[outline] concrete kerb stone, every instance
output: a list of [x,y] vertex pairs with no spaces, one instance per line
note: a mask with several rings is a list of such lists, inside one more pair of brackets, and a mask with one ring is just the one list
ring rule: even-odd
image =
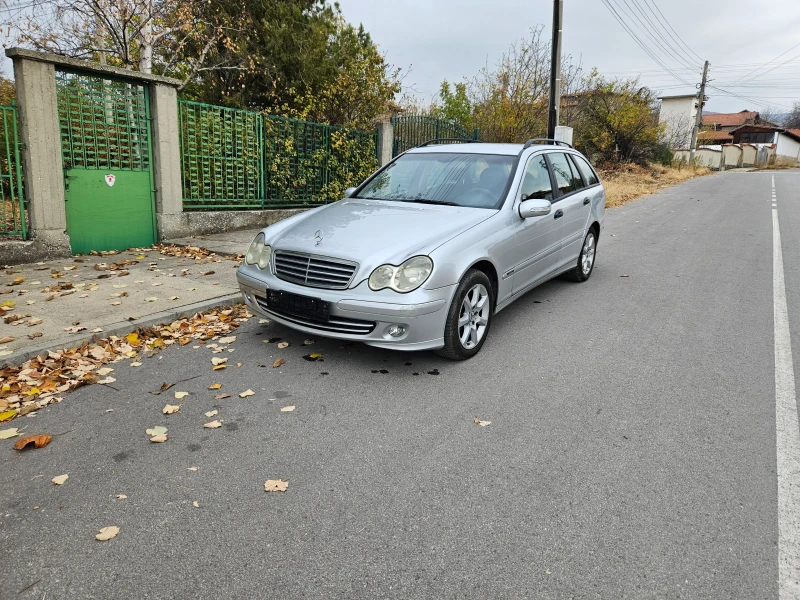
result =
[[79,347],[88,342],[105,337],[115,336],[120,337],[138,329],[169,323],[183,317],[223,306],[241,303],[242,299],[241,294],[234,293],[149,315],[136,320],[116,322],[104,327],[102,334],[92,334],[81,336],[72,336],[59,339],[38,347],[28,349],[2,358],[3,367],[17,366],[36,356],[52,351]]

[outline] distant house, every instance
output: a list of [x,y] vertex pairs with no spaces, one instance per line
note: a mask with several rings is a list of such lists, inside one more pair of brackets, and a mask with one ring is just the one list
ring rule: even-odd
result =
[[698,145],[717,145],[740,142],[734,140],[733,131],[744,126],[757,126],[776,127],[773,123],[763,120],[757,111],[744,110],[736,113],[712,113],[702,115],[701,129],[698,133]]
[[660,97],[661,103],[659,114],[659,121],[664,127],[663,140],[673,148],[689,148],[692,132],[694,126],[699,105],[699,100],[696,94],[665,96]]
[[775,153],[777,157],[781,157],[800,160],[800,129],[787,129],[773,126],[755,125],[744,125],[730,131],[734,144],[771,145],[775,145]]

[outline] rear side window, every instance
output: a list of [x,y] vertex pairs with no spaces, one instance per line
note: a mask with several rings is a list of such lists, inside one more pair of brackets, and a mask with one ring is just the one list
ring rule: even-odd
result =
[[552,167],[558,189],[561,196],[571,193],[583,187],[583,183],[571,167],[566,155],[562,153],[551,153],[547,155]]
[[575,155],[571,155],[577,164],[588,186],[599,184],[599,179],[593,169],[583,157]]
[[521,190],[521,200],[536,199],[540,199],[553,200],[553,191],[548,167],[544,155],[539,155],[530,160],[524,174]]

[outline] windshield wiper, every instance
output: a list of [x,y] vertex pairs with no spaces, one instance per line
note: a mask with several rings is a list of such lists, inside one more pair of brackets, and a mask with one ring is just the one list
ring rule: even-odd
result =
[[409,199],[404,201],[408,202],[419,203],[437,205],[460,206],[460,205],[454,202],[428,199],[417,198],[415,199]]

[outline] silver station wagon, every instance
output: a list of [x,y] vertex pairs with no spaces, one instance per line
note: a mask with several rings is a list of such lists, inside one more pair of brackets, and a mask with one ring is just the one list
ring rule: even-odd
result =
[[402,350],[433,350],[450,359],[463,360],[475,355],[485,342],[495,315],[530,289],[562,273],[581,283],[592,274],[605,208],[605,191],[594,169],[582,154],[566,144],[552,140],[531,140],[523,144],[455,143],[451,140],[434,140],[401,154],[356,188],[348,189],[345,199],[292,216],[262,230],[253,241],[236,276],[245,300],[251,311],[305,333],[363,342],[373,346]]

